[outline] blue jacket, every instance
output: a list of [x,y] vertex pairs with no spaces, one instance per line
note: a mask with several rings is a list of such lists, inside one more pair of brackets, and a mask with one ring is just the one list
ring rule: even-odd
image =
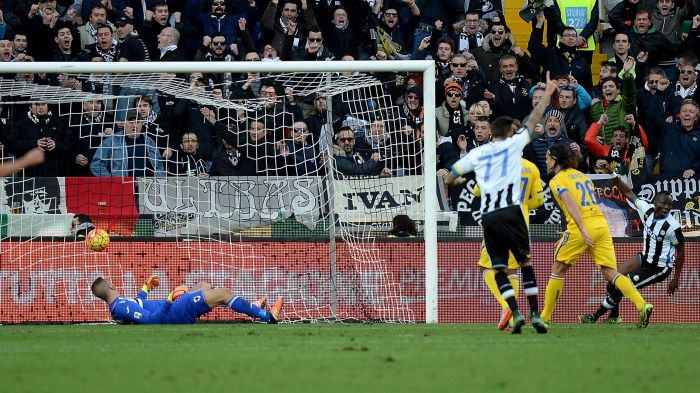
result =
[[[93,175],[100,177],[129,177],[133,174],[129,171],[127,147],[125,143],[125,136],[122,132],[105,138],[97,149],[90,165],[90,169]],[[152,166],[155,170],[155,176],[165,176],[165,173],[157,145],[151,138],[142,134],[145,141],[146,159],[150,161]]]
[[700,125],[696,124],[692,130],[688,131],[682,128],[678,122],[669,123],[663,122],[661,133],[661,139],[659,148],[660,154],[660,173],[669,175],[680,176],[685,170],[691,169],[700,175]]

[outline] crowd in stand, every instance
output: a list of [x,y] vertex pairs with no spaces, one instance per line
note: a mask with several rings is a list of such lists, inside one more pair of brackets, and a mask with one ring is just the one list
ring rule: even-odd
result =
[[[503,114],[522,121],[542,96],[547,72],[561,86],[550,108],[535,128],[539,135],[524,153],[545,175],[545,151],[555,143],[565,143],[578,157],[581,169],[592,173],[614,171],[635,176],[657,173],[691,178],[700,168],[700,116],[697,80],[700,52],[700,8],[695,0],[609,0],[604,3],[615,55],[601,64],[598,84],[594,85],[592,75],[593,52],[599,50],[594,36],[600,25],[598,0],[548,0],[532,3],[522,14],[532,25],[528,42],[516,42],[500,1],[473,0],[0,0],[0,62],[43,61],[218,61],[325,61],[434,59],[437,79],[435,109],[438,140],[438,174],[443,176],[460,156],[491,139],[489,121]],[[106,84],[99,76],[81,80],[69,75],[22,74],[2,78],[137,98],[51,105],[37,101],[18,111],[19,105],[5,105],[1,113],[2,127],[0,135],[4,156],[18,156],[37,146],[47,151],[45,163],[26,172],[32,176],[139,176],[171,174],[196,176],[277,174],[300,175],[324,171],[330,161],[345,176],[399,176],[420,173],[424,116],[422,78],[418,74],[376,73],[391,96],[391,111],[347,92],[332,97],[334,119],[327,120],[328,97],[322,93],[306,98],[259,73],[185,74],[193,89],[223,100],[260,99],[265,103],[252,113],[240,114],[165,94]],[[327,160],[323,140],[330,131],[334,160]],[[357,119],[356,112],[372,114],[362,122]]]

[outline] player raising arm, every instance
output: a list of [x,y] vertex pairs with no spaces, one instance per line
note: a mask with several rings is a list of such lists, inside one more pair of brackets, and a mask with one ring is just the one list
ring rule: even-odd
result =
[[217,306],[225,305],[234,311],[245,314],[253,318],[269,323],[277,323],[281,312],[283,301],[281,296],[269,311],[265,309],[267,299],[263,297],[257,301],[249,302],[225,288],[213,288],[209,283],[199,283],[189,289],[183,286],[186,292],[180,292],[177,287],[169,296],[167,300],[146,300],[149,291],[159,286],[158,276],[150,276],[135,299],[123,298],[111,281],[98,277],[91,286],[91,290],[94,295],[107,303],[111,314],[115,322],[122,324],[191,324],[196,322],[198,318],[207,313]]
[[627,276],[620,274],[617,270],[615,252],[608,224],[599,206],[594,185],[588,176],[576,170],[578,160],[573,152],[562,144],[554,144],[547,153],[546,162],[548,173],[556,175],[550,180],[550,188],[554,197],[566,219],[566,229],[556,247],[555,258],[545,294],[545,306],[541,317],[546,321],[550,320],[556,303],[562,291],[565,274],[578,260],[585,251],[590,255],[606,280],[632,301],[640,312],[639,327],[645,328],[648,324],[654,306],[646,302]]
[[[663,193],[656,194],[652,205],[638,198],[619,176],[615,175],[613,180],[618,189],[635,205],[643,224],[644,230],[644,248],[642,252],[629,259],[618,271],[630,278],[635,287],[639,289],[664,281],[671,273],[675,265],[675,272],[672,280],[668,283],[667,292],[670,296],[678,289],[682,270],[685,259],[684,240],[680,225],[674,217],[669,214],[672,207],[672,200],[669,194]],[[622,322],[619,316],[619,303],[622,297],[621,291],[612,285],[608,285],[606,299],[593,314],[586,314],[579,316],[580,323],[594,323],[609,310],[610,314],[607,323],[618,324]]]
[[526,321],[519,311],[514,289],[508,278],[507,270],[509,253],[511,253],[521,268],[525,290],[530,308],[531,323],[538,333],[547,333],[546,328],[539,314],[537,299],[538,292],[534,270],[531,263],[531,257],[528,228],[521,207],[521,193],[520,188],[522,168],[521,158],[523,149],[531,140],[531,133],[537,120],[541,118],[558,86],[547,76],[547,85],[544,98],[535,108],[525,122],[525,126],[517,132],[513,132],[513,119],[506,116],[500,117],[491,122],[492,140],[488,143],[473,149],[453,165],[452,170],[445,179],[445,183],[451,185],[459,177],[469,172],[475,172],[476,179],[483,195],[481,199],[482,224],[484,235],[484,246],[491,262],[491,267],[495,272],[495,281],[513,316],[513,334],[520,334]]

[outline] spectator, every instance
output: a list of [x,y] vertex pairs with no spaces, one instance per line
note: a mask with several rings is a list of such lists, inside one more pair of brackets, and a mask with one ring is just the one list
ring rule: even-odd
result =
[[[145,11],[144,19],[140,21],[138,17],[134,18],[135,26],[136,29],[149,51],[149,56],[151,60],[156,60],[162,58],[160,48],[161,42],[160,37],[161,33],[164,29],[169,27],[169,22],[171,15],[168,4],[164,2],[160,2],[153,5],[152,9]],[[175,23],[174,28],[176,29],[181,27],[181,12],[174,12],[172,16]],[[179,36],[175,43],[177,44],[179,40]]]
[[[454,53],[455,42],[449,38],[443,37],[438,39],[437,40],[435,53],[430,55],[435,60],[436,74],[436,91],[439,91],[444,82],[450,75],[452,71],[450,68],[450,62]],[[431,37],[427,37],[420,42],[410,58],[414,60],[424,60],[428,55],[431,41]]]
[[612,174],[612,169],[610,165],[610,161],[608,157],[604,156],[595,159],[594,166],[594,173],[597,174]]
[[186,57],[183,51],[177,47],[180,39],[180,35],[177,29],[170,27],[165,27],[158,36],[158,48],[160,53],[158,57],[159,61],[185,61]]
[[162,115],[158,115],[154,110],[153,99],[148,95],[143,95],[136,98],[134,105],[140,119],[143,119],[143,128],[146,135],[155,141],[161,156],[165,159],[169,159],[173,152],[171,146],[175,140],[171,141],[172,137],[169,132],[173,127],[169,119]]
[[294,37],[289,29],[289,33],[285,37],[284,46],[282,52],[284,54],[291,54],[290,58],[282,56],[282,60],[303,61],[327,61],[333,59],[334,55],[324,43],[324,38],[320,29],[310,29],[304,44],[294,47],[293,43]]
[[202,14],[199,18],[199,23],[201,30],[205,37],[213,37],[214,34],[217,33],[225,37],[226,48],[236,42],[238,30],[238,19],[243,17],[254,24],[257,18],[257,7],[254,1],[250,6],[246,15],[230,15],[226,9],[226,2],[223,0],[213,0],[211,4],[210,12]]
[[273,175],[277,173],[276,162],[277,151],[276,147],[277,145],[272,136],[268,130],[264,121],[260,119],[253,119],[248,122],[248,129],[238,134],[238,140],[234,142],[233,138],[228,137],[229,145],[234,146],[240,153],[240,161],[238,169],[238,176]]
[[[235,55],[232,51],[226,44],[226,40],[225,36],[218,32],[209,37],[204,37],[202,45],[195,56],[195,61],[226,62],[231,62],[235,61]],[[230,71],[225,73],[217,73],[207,74],[207,81],[209,86],[218,86],[222,88],[222,94],[226,97],[230,97],[230,92],[234,77]]]
[[69,175],[80,176],[91,176],[89,165],[98,147],[105,137],[113,134],[113,128],[114,120],[111,114],[105,113],[102,101],[98,100],[87,100],[82,103],[82,113],[78,116],[71,116],[70,128],[73,139],[70,148],[71,152],[69,166]]
[[470,10],[465,13],[465,17],[463,21],[454,25],[455,31],[458,32],[458,36],[456,40],[458,52],[472,52],[477,48],[483,46],[485,36],[480,29],[480,12],[474,10]]
[[[353,24],[358,22],[349,20],[348,15],[348,10],[342,6],[337,8],[333,12],[332,23],[330,27],[330,31],[328,46],[329,52],[339,56],[350,55],[357,60],[359,57],[358,47],[359,45],[359,40],[355,38],[360,36],[360,29],[356,28]],[[360,7],[365,7],[364,3],[360,3]]]
[[89,54],[91,58],[100,57],[102,62],[114,62],[119,61],[119,47],[113,37],[113,30],[111,26],[106,24],[96,26],[96,33],[97,41],[86,46],[85,51]]
[[[373,44],[371,50],[381,51],[386,54],[388,59],[397,60],[410,59],[410,38],[407,38],[403,31],[413,31],[418,23],[418,15],[420,15],[420,11],[414,0],[409,2],[411,13],[405,29],[400,26],[399,11],[398,3],[389,2],[381,13],[381,18],[377,19],[378,12],[373,11],[370,17],[370,29],[369,31],[370,37],[369,41]],[[375,9],[380,10],[383,4],[383,0],[377,0],[375,3]]]
[[559,44],[556,46],[549,45],[546,49],[542,43],[543,37],[543,29],[545,17],[543,11],[537,15],[537,21],[530,36],[528,48],[534,63],[542,67],[544,73],[548,72],[553,75],[565,74],[573,76],[582,86],[587,91],[592,90],[593,85],[590,64],[590,60],[581,54],[580,50],[577,46],[579,43],[577,30],[570,26],[564,27],[561,33]]
[[0,39],[0,62],[8,62],[12,61],[13,46],[12,42],[8,39]]
[[477,12],[481,15],[483,19],[492,20],[504,20],[504,14],[503,5],[501,1],[487,0],[466,0],[465,5],[467,12]]
[[440,107],[436,108],[436,118],[437,130],[441,136],[446,136],[453,130],[457,128],[462,128],[466,127],[468,115],[468,111],[461,106],[462,92],[461,86],[455,82],[451,82],[446,85],[444,89],[445,101]]
[[692,53],[688,53],[681,57],[683,60],[679,62],[678,68],[679,78],[675,85],[674,102],[674,108],[679,109],[681,104],[684,99],[693,99],[697,90],[697,72],[696,68],[698,64],[698,58]]
[[87,52],[79,50],[73,50],[73,43],[74,37],[70,28],[66,25],[57,25],[55,30],[54,41],[56,45],[53,50],[52,60],[55,62],[91,61]]
[[565,127],[563,114],[560,111],[552,109],[547,112],[544,117],[544,124],[535,131],[539,136],[531,141],[530,145],[524,150],[524,157],[534,163],[539,169],[543,179],[548,179],[554,174],[547,174],[546,154],[550,147],[559,143],[569,148],[575,154],[579,161],[583,159],[580,146],[567,136]]
[[[622,78],[623,71],[622,70],[625,59],[631,56],[630,49],[629,35],[625,32],[617,32],[614,37],[613,47],[615,55],[607,60],[616,64],[619,71],[618,77]],[[641,87],[640,80],[643,81],[643,79],[646,74],[646,61],[639,61],[648,59],[647,53],[643,53],[637,57],[638,62],[635,65],[630,71],[636,82],[638,87]]]
[[665,119],[669,122],[673,121],[673,117],[681,107],[679,102],[678,109],[674,109],[674,94],[673,89],[669,88],[670,83],[666,77],[665,72],[659,67],[652,67],[649,71],[644,88],[637,90],[638,121],[645,131],[648,139],[648,145],[646,151],[646,162],[645,166],[650,175],[655,165],[658,154],[659,143],[661,136],[661,131],[656,125],[660,123],[656,119]]
[[677,71],[675,57],[675,53],[678,45],[671,42],[660,32],[652,28],[649,11],[645,10],[638,10],[635,15],[634,25],[632,29],[623,24],[625,23],[611,13],[610,18],[610,23],[617,32],[627,32],[631,45],[631,55],[635,57],[644,52],[648,57],[647,63],[649,67],[655,66],[659,66],[663,68],[668,78],[674,82],[677,78]]
[[496,81],[492,81],[487,91],[485,91],[484,96],[491,105],[495,117],[503,115],[510,116],[511,118],[521,120],[530,113],[530,101],[529,96],[530,84],[523,76],[518,73],[518,63],[515,56],[511,55],[505,55],[500,58],[499,63],[501,78]]
[[592,105],[590,118],[592,122],[599,120],[601,115],[605,113],[608,119],[602,130],[602,143],[610,146],[612,139],[612,132],[616,127],[621,126],[626,128],[627,124],[624,120],[627,114],[636,114],[636,87],[630,71],[634,64],[634,58],[628,57],[624,64],[624,76],[622,80],[622,92],[620,89],[620,82],[618,78],[613,76],[605,78],[602,82],[603,94],[603,99]]
[[[297,49],[302,41],[307,35],[309,30],[314,30],[318,31],[319,27],[316,22],[315,16],[313,10],[308,5],[308,0],[301,0],[301,5],[303,18],[299,18],[299,11],[297,2],[290,0],[282,0],[282,9],[279,19],[275,19],[278,12],[279,4],[279,0],[271,0],[264,12],[262,18],[262,27],[274,36],[270,42],[274,48],[284,48],[284,41],[288,39],[287,35],[292,35],[292,45],[291,50]],[[286,58],[291,54],[282,52],[280,58]]]
[[98,3],[91,8],[87,23],[82,26],[78,27],[78,29],[80,36],[80,46],[82,50],[87,50],[88,46],[97,42],[98,27],[104,25],[109,25],[111,30],[112,26],[107,20],[107,10],[104,4]]
[[193,132],[184,132],[181,137],[179,149],[173,156],[174,160],[168,161],[169,173],[178,176],[203,177],[209,177],[208,173],[211,166],[211,162],[204,159],[199,151],[199,142],[197,133]]
[[338,148],[334,151],[334,162],[337,172],[344,176],[376,176],[384,173],[384,165],[378,152],[364,151],[360,151],[356,150],[356,144],[355,133],[350,126],[342,126],[339,131],[337,137]]
[[[588,122],[585,115],[579,107],[578,104],[578,95],[575,89],[571,86],[565,86],[559,89],[559,110],[564,116],[564,124],[566,128],[568,136],[575,142],[582,146],[583,146],[585,133],[588,128]],[[584,158],[586,155],[584,151]]]
[[[574,46],[578,48],[579,54],[586,59],[587,64],[590,66],[596,46],[594,36],[599,24],[599,11],[598,0],[556,0],[553,7],[548,7],[545,12],[548,16],[549,25],[548,32],[548,41],[549,45],[553,44],[555,34],[563,35],[568,28],[573,27],[577,34]],[[586,79],[577,78],[578,80],[583,81]]]
[[[466,52],[453,55],[450,65],[451,73],[449,77],[445,80],[445,84],[452,82],[460,84],[463,96],[462,105],[465,107],[469,107],[474,103],[482,99],[484,91],[486,87],[486,81],[485,74],[479,68],[478,64],[475,59],[473,54]],[[441,104],[442,99],[438,99],[436,104]]]
[[33,167],[25,169],[25,177],[51,177],[67,175],[67,157],[71,136],[69,128],[51,113],[46,102],[32,102],[29,106],[29,111],[14,122],[7,136],[7,143],[8,151],[16,157],[20,157],[32,149],[38,147],[44,151],[45,158],[43,163]]
[[700,171],[700,126],[698,121],[700,118],[700,110],[697,104],[692,100],[685,100],[681,107],[679,121],[670,123],[661,121],[659,125],[661,128],[661,139],[659,148],[660,152],[660,174],[664,175],[679,176],[686,178],[693,177],[696,173]]
[[[630,114],[626,116],[625,120],[632,131],[633,138],[630,138],[628,128],[619,126],[613,130],[612,141],[611,145],[603,145],[598,139],[598,135],[602,127],[606,125],[608,118],[606,114],[602,114],[599,120],[591,125],[586,134],[585,141],[591,153],[596,156],[608,157],[609,161],[617,163],[616,172],[622,175],[637,174],[646,171],[645,166],[644,151],[648,146],[646,135],[644,131],[635,121],[634,116]],[[638,147],[643,149],[636,155]]]
[[597,85],[593,89],[590,93],[593,100],[600,100],[602,97],[602,84],[605,79],[610,76],[617,76],[622,67],[618,67],[616,63],[609,61],[605,61],[601,63],[599,74],[599,81]]
[[131,18],[124,16],[117,20],[114,24],[117,31],[117,36],[120,47],[119,60],[122,61],[150,61],[150,55],[146,46],[142,39],[139,37],[138,32],[134,30],[134,24]]
[[39,0],[37,4],[32,4],[27,15],[28,19],[24,24],[23,29],[27,34],[28,42],[32,45],[28,46],[29,54],[38,61],[50,61],[52,57],[52,43],[50,39],[53,35],[53,31],[59,19],[59,15],[56,9],[56,0]]
[[27,55],[27,48],[28,44],[27,35],[22,32],[15,32],[13,35],[13,55],[16,59],[20,54]]
[[284,138],[283,129],[291,127],[294,121],[303,119],[303,113],[300,107],[294,98],[290,88],[286,88],[284,100],[279,99],[276,85],[270,80],[261,81],[260,88],[259,97],[264,100],[265,105],[258,110],[255,117],[265,122],[266,128],[272,132],[275,141],[280,141]]
[[135,110],[131,110],[127,113],[123,130],[104,139],[96,151],[91,162],[90,167],[92,174],[99,177],[135,177],[156,176],[160,177],[165,175],[162,161],[155,142],[149,137],[142,133],[143,122]]
[[313,139],[309,140],[311,134],[307,124],[302,121],[295,121],[291,127],[292,138],[283,141],[280,145],[280,153],[278,156],[278,167],[280,170],[280,175],[294,176],[301,176],[317,172],[316,153]]
[[407,124],[415,129],[419,125],[424,123],[423,93],[422,88],[415,86],[408,89],[405,95],[405,100],[401,107],[401,116],[407,120]]
[[511,55],[517,62],[516,71],[521,69],[520,73],[529,79],[537,78],[536,66],[530,58],[521,48],[516,45],[515,38],[503,22],[494,22],[485,38],[482,46],[477,48],[472,51],[478,64],[480,69],[485,73],[487,82],[490,83],[498,81],[501,76],[500,62],[501,58],[507,55]]
[[655,29],[661,33],[671,42],[677,46],[681,43],[681,39],[679,32],[683,20],[692,16],[693,8],[693,0],[687,0],[676,3],[672,0],[657,0],[655,8],[651,10],[651,22]]
[[411,219],[408,215],[401,214],[393,217],[392,221],[392,225],[388,233],[388,237],[392,238],[401,237],[413,237],[417,236],[417,226],[415,221]]

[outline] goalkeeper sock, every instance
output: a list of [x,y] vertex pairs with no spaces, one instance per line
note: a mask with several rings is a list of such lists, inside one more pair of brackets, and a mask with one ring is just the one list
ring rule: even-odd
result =
[[514,315],[518,315],[518,309],[517,300],[514,295],[515,295],[513,288],[508,278],[508,275],[503,271],[499,271],[495,273],[495,279],[499,290],[502,296],[512,311]]
[[646,303],[641,295],[635,287],[629,278],[625,276],[618,273],[616,277],[613,279],[613,283],[617,289],[619,289],[622,294],[630,299],[635,305],[638,311],[642,309]]
[[483,279],[487,286],[489,290],[504,310],[508,307],[508,303],[504,300],[498,288],[498,283],[497,285],[495,277],[495,273],[492,269],[488,269],[483,271]]
[[257,306],[239,296],[234,296],[227,304],[228,307],[237,312],[245,314],[253,318],[260,318],[262,321],[267,322],[270,320],[270,315],[268,311],[260,308]]
[[531,313],[535,314],[539,313],[538,302],[537,295],[538,297],[538,289],[534,269],[532,266],[523,266],[521,270],[523,277],[525,291],[528,301]]
[[553,274],[550,277],[550,278],[546,287],[545,296],[545,306],[542,312],[541,317],[547,321],[551,320],[554,308],[562,291],[564,283],[564,277],[557,276]]

